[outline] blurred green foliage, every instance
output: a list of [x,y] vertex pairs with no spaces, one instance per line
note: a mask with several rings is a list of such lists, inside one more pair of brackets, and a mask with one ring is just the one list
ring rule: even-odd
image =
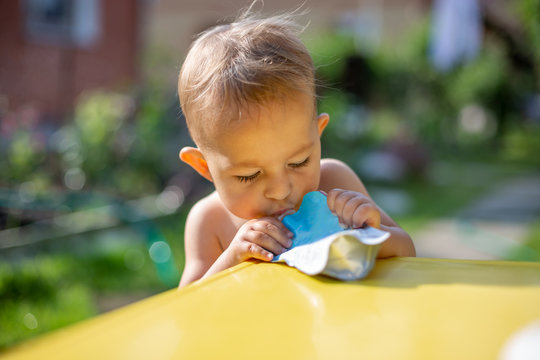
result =
[[92,303],[90,291],[80,283],[70,283],[69,279],[74,277],[70,270],[78,268],[73,263],[75,259],[64,257],[45,257],[22,262],[16,265],[6,263],[0,264],[0,301],[2,308],[0,315],[0,348],[10,345],[21,338],[30,337],[68,324],[96,314],[96,309]]
[[[90,317],[108,309],[176,286],[184,261],[182,236],[186,209],[166,208],[160,219],[147,219],[146,210],[126,204],[127,200],[149,196],[150,206],[156,206],[160,195],[179,170],[178,149],[185,131],[180,115],[177,95],[163,84],[149,79],[144,87],[124,91],[102,90],[85,93],[80,96],[72,114],[58,127],[51,127],[39,121],[38,114],[27,108],[2,116],[0,136],[0,167],[8,171],[0,171],[0,230],[46,220],[49,227],[60,226],[54,220],[78,210],[101,208],[109,217],[117,218],[119,227],[76,234],[61,238],[43,237],[38,243],[19,249],[8,249],[0,255],[0,349],[20,341]],[[103,304],[118,298],[109,308]],[[127,233],[117,233],[117,229],[126,229]],[[183,196],[177,199],[181,204]]]
[[176,113],[170,114],[175,100],[166,95],[163,89],[147,89],[140,94],[132,94],[104,91],[83,94],[79,99],[73,115],[73,119],[50,134],[50,129],[41,129],[35,121],[28,124],[18,121],[19,114],[11,114],[15,129],[0,149],[4,160],[2,165],[10,171],[0,172],[0,184],[15,186],[30,182],[34,191],[38,195],[54,188],[69,191],[77,191],[88,189],[107,192],[128,198],[136,198],[142,195],[154,194],[162,190],[163,186],[176,171],[169,161],[177,155],[171,150],[178,141],[182,125]]
[[[177,270],[184,267],[184,254],[182,237],[187,207],[174,214],[153,220],[142,220],[153,224],[139,224],[81,234],[75,236],[50,240],[45,244],[36,244],[41,249],[35,256],[30,253],[22,257],[20,252],[15,251],[13,257],[6,253],[0,253],[0,333],[0,350],[18,342],[91,317],[127,302],[146,297],[175,287],[179,280],[178,272],[174,273],[175,279],[163,278],[157,267],[164,264],[156,264],[150,251],[150,244],[141,228],[152,228],[154,233],[162,234],[161,240],[169,244],[172,255],[172,261]],[[117,298],[121,299],[110,305],[105,305]]]
[[520,14],[521,19],[525,28],[525,40],[529,45],[528,50],[534,53],[537,72],[538,75],[540,72],[540,0],[522,0],[517,2],[517,8]]
[[159,279],[144,243],[130,244],[112,249],[97,249],[83,254],[71,251],[50,254],[44,253],[34,258],[28,258],[15,263],[9,262],[0,263],[0,328],[0,349],[23,339],[41,334],[99,314],[98,302],[102,299],[107,299],[116,295],[126,298],[133,294],[139,297],[141,293],[147,296],[169,289]]
[[[481,52],[474,60],[460,65],[447,72],[439,72],[429,63],[430,29],[429,18],[419,24],[398,44],[387,47],[382,46],[375,53],[364,53],[355,46],[353,33],[342,32],[306,39],[308,47],[312,52],[319,76],[326,86],[319,86],[320,111],[329,112],[332,120],[324,138],[326,153],[341,157],[352,162],[358,154],[347,149],[361,147],[365,149],[381,148],[401,137],[420,144],[434,157],[456,157],[469,156],[483,158],[489,157],[494,161],[516,161],[531,165],[540,165],[537,136],[540,129],[540,114],[527,114],[528,102],[540,96],[540,46],[531,46],[540,42],[540,0],[523,0],[515,4],[519,20],[523,24],[522,33],[512,34],[508,38],[499,36],[495,30],[485,33]],[[353,114],[361,125],[355,132],[348,126],[347,111],[359,105],[362,112]],[[512,52],[518,52],[526,61],[536,65],[536,72],[516,61]],[[360,74],[353,72],[347,73],[347,64],[353,58],[353,66],[362,67]],[[347,91],[351,75],[357,83],[365,82],[361,87]],[[522,36],[524,41],[517,43],[509,41],[514,36]]]
[[306,43],[313,58],[318,77],[321,81],[320,85],[331,85],[340,80],[345,70],[345,66],[343,59],[355,52],[354,40],[352,36],[348,34],[343,34],[323,33],[311,38],[306,39]]
[[518,261],[531,261],[540,262],[540,221],[536,221],[530,229],[527,234],[524,243],[517,247],[509,254],[508,259]]

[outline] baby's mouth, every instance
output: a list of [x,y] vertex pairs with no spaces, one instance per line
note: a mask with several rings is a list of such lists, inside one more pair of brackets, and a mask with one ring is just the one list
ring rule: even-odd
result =
[[296,211],[292,208],[287,208],[289,209],[285,209],[275,212],[272,216],[277,218],[277,219],[281,221],[285,216],[289,215],[294,213]]

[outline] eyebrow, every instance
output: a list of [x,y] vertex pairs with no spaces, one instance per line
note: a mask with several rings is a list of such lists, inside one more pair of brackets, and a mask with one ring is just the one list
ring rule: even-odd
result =
[[[235,164],[227,167],[226,170],[228,171],[233,170],[239,168],[252,168],[259,167],[259,165],[254,162],[249,160],[250,161],[246,161]],[[313,146],[315,142],[311,142],[309,143],[304,145],[300,148],[293,154],[289,157],[292,158],[304,152]]]

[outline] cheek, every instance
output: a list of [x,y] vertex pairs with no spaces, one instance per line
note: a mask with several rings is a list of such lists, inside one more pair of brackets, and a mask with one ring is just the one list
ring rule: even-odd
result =
[[307,181],[309,188],[310,186],[310,191],[314,191],[318,190],[320,181],[320,153],[317,153],[310,168],[308,177]]
[[320,165],[317,163],[316,165],[311,167],[301,174],[297,175],[295,183],[296,189],[296,195],[301,203],[302,198],[309,192],[316,191],[319,189],[320,175]]
[[319,186],[320,178],[320,172],[318,168],[312,170],[309,175],[305,180],[305,184],[304,185],[306,189],[306,193],[311,191],[315,191],[318,190]]
[[227,209],[236,216],[245,219],[252,219],[260,215],[257,212],[257,206],[253,203],[256,196],[250,192],[252,191],[246,189],[233,191],[232,189],[228,189],[228,191],[218,191],[219,195]]

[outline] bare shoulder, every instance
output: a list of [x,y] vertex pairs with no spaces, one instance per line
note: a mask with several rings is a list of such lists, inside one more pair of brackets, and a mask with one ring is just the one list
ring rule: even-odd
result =
[[185,234],[185,242],[186,252],[193,256],[203,258],[217,258],[223,249],[220,240],[221,235],[218,230],[224,228],[226,223],[230,222],[229,216],[217,194],[213,193],[198,201],[192,208],[189,213],[186,221]]
[[321,172],[319,189],[327,192],[333,189],[337,188],[362,192],[367,194],[365,187],[361,180],[358,176],[347,164],[340,160],[327,158],[328,159],[321,159]]
[[321,159],[321,173],[328,173],[327,175],[334,173],[342,175],[345,173],[353,173],[354,175],[354,172],[347,164],[342,161],[336,159],[328,158],[324,158],[326,159]]
[[180,285],[182,286],[202,277],[211,265],[221,254],[223,250],[220,239],[219,229],[223,228],[222,224],[226,223],[226,213],[220,200],[215,192],[198,201],[191,209],[186,220],[184,237],[185,255],[185,265]]
[[196,231],[198,235],[197,238],[206,237],[200,235],[210,235],[216,227],[215,226],[208,226],[210,221],[213,225],[217,224],[221,221],[225,221],[227,214],[216,192],[214,192],[203,198],[193,205],[188,215],[186,222],[186,232],[190,228]]
[[190,211],[190,216],[192,212],[197,215],[214,215],[223,214],[224,210],[223,205],[220,200],[218,195],[215,191],[210,194],[196,202]]

